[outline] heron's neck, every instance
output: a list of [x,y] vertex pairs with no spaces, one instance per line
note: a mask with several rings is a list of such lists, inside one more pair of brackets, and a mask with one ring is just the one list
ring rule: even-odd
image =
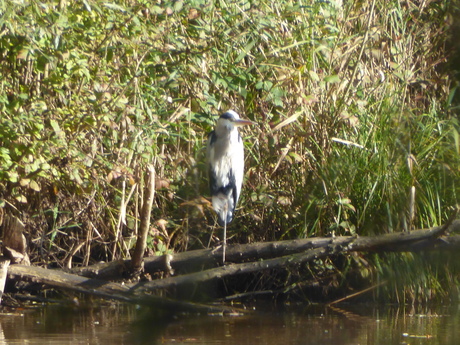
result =
[[238,135],[238,131],[237,128],[231,125],[224,125],[217,128],[216,129],[216,133],[218,137],[225,138],[230,138]]

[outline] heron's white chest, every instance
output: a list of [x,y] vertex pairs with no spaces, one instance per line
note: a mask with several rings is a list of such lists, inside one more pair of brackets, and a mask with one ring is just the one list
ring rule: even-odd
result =
[[235,128],[228,132],[220,135],[217,133],[217,138],[210,153],[210,157],[209,158],[216,176],[223,186],[229,183],[229,171],[239,180],[239,175],[242,175],[244,168],[244,149],[242,141],[237,129]]

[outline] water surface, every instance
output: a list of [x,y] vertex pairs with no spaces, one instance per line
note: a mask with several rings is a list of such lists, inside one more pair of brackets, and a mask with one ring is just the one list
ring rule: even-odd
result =
[[146,307],[118,304],[113,305],[76,307],[50,306],[24,310],[3,311],[0,315],[0,344],[177,344],[319,344],[324,345],[373,344],[418,344],[455,345],[460,344],[460,310],[458,306],[438,306],[430,308],[420,308],[385,306],[354,305],[350,304],[333,307],[319,306],[274,306],[267,304],[254,307],[255,311],[252,315],[236,316],[183,315],[169,316]]

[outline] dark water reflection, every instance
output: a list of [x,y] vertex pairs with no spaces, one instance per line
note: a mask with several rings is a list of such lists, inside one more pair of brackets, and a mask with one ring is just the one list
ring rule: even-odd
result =
[[258,306],[254,315],[238,316],[192,316],[168,317],[147,308],[125,305],[114,305],[82,308],[50,306],[33,310],[6,312],[0,313],[0,344],[198,344],[329,344],[337,345],[360,344],[430,344],[449,345],[460,344],[460,310],[458,306],[440,306],[433,308],[372,307],[360,305],[343,305],[333,308],[323,307],[298,307],[266,308]]

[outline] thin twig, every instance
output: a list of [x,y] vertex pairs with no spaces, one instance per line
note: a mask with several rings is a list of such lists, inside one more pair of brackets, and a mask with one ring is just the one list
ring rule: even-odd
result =
[[153,165],[149,165],[148,167],[146,191],[144,195],[145,199],[144,199],[140,218],[141,222],[137,240],[135,248],[132,259],[132,266],[131,264],[132,271],[135,275],[139,273],[143,270],[143,258],[146,246],[147,237],[150,226],[150,218],[155,192],[155,169]]
[[383,282],[374,285],[370,287],[357,292],[347,296],[331,302],[326,305],[329,306],[330,306],[344,301],[357,296],[363,294],[367,292],[375,289],[387,283],[387,281],[383,281]]

